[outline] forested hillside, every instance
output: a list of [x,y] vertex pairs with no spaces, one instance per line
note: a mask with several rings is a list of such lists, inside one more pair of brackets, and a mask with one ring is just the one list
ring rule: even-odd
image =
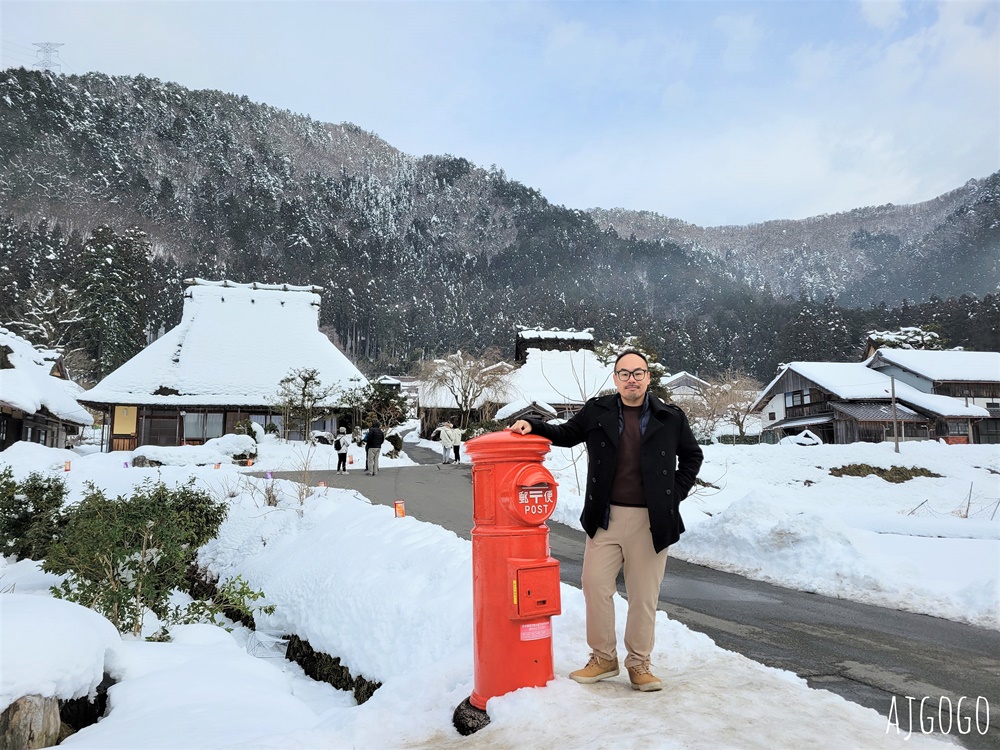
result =
[[[830,255],[816,256],[808,246],[782,249],[759,237],[760,227],[693,229],[691,236],[625,230],[627,212],[591,213],[552,205],[537,191],[508,179],[499,167],[485,169],[453,155],[412,157],[350,124],[326,124],[217,91],[193,91],[144,77],[64,76],[13,68],[0,75],[0,321],[37,342],[78,351],[79,366],[98,378],[146,344],[147,337],[179,320],[184,277],[319,285],[324,288],[321,323],[334,342],[371,371],[402,372],[413,360],[459,348],[477,350],[493,344],[512,355],[515,324],[596,329],[599,339],[616,340],[637,332],[670,368],[710,373],[737,366],[766,380],[783,358],[856,358],[865,329],[934,324],[953,345],[996,348],[997,175],[926,204],[888,211],[899,219],[887,229],[863,220],[844,214],[837,235],[850,237],[856,258],[839,269],[867,263],[871,272],[853,278],[826,273]],[[782,224],[821,237],[820,219]],[[893,275],[889,252],[907,260],[906,274]],[[248,331],[248,367],[260,342]],[[795,267],[780,266],[784,252],[800,259]],[[890,309],[905,297],[918,303]],[[725,245],[699,238],[734,238]],[[930,302],[932,293],[957,299]]]

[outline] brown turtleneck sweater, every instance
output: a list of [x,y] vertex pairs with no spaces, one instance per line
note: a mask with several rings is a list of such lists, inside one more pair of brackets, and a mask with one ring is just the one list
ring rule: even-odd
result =
[[623,430],[620,437],[617,459],[617,466],[611,493],[611,505],[646,507],[640,470],[640,444],[641,440],[640,419],[642,407],[630,407],[622,404],[623,420]]

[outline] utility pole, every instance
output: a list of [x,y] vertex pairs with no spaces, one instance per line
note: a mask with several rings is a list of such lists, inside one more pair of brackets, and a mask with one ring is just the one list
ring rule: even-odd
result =
[[40,47],[36,54],[41,59],[32,66],[37,67],[50,72],[61,72],[61,65],[53,60],[53,55],[58,56],[58,48],[65,45],[62,43],[54,43],[47,42],[43,43],[33,43],[33,46]]
[[893,419],[894,451],[897,455],[900,451],[899,446],[898,425],[896,404],[895,385],[895,380],[893,376],[890,376],[891,386],[892,420]]

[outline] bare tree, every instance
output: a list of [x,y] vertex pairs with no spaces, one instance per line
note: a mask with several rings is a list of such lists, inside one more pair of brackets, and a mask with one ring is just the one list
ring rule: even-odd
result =
[[452,395],[462,416],[461,429],[468,428],[470,412],[489,396],[495,400],[506,395],[509,369],[501,365],[502,360],[498,350],[492,348],[487,350],[479,357],[459,351],[444,358],[427,362],[424,366],[421,378],[436,389],[443,389]]
[[701,388],[696,398],[685,402],[683,408],[688,415],[695,433],[701,439],[710,439],[721,425],[731,425],[738,430],[740,437],[745,437],[747,423],[762,386],[760,382],[744,372],[736,370],[727,370],[717,377],[708,381],[708,385]]

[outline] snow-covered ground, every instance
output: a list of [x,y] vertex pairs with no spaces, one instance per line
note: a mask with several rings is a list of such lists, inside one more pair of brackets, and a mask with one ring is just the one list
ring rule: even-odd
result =
[[[993,445],[950,446],[928,441],[903,443],[897,455],[892,444],[707,446],[699,479],[716,487],[701,487],[680,506],[687,531],[672,549],[670,556],[791,588],[1000,629],[1000,447]],[[559,502],[553,519],[577,528],[583,501],[579,489],[586,478],[586,459],[581,450],[553,448],[545,462],[559,482]],[[917,477],[896,485],[876,476],[832,476],[829,469],[862,463],[877,467],[924,467],[941,478]]]
[[[633,692],[624,676],[588,687],[564,677],[585,661],[584,607],[579,589],[562,585],[562,614],[553,619],[554,680],[544,688],[524,689],[489,701],[490,726],[465,739],[452,728],[452,711],[473,689],[471,545],[451,532],[371,503],[357,492],[329,487],[304,492],[295,483],[246,477],[246,471],[336,467],[328,445],[309,450],[272,440],[262,443],[257,466],[169,465],[153,469],[125,468],[131,454],[78,453],[18,444],[0,454],[20,479],[32,470],[58,471],[78,498],[87,480],[117,495],[152,476],[174,484],[191,476],[232,507],[218,537],[200,550],[200,562],[224,578],[242,575],[276,607],[273,616],[258,616],[258,632],[205,625],[174,626],[169,644],[120,638],[101,617],[77,605],[49,598],[48,587],[58,580],[30,561],[3,561],[0,577],[0,708],[21,694],[87,695],[106,669],[119,681],[109,692],[109,715],[63,743],[80,748],[341,748],[466,747],[723,748],[856,748],[928,746],[934,741],[915,732],[909,739],[905,711],[898,730],[883,717],[826,691],[810,689],[802,679],[716,647],[711,640],[658,613],[654,669],[665,681],[662,693]],[[897,457],[890,446],[709,446],[701,478],[717,486],[685,501],[682,510],[689,530],[672,555],[800,588],[997,627],[997,576],[1000,551],[997,474],[1000,460],[996,447],[907,443]],[[382,687],[361,707],[349,695],[309,679],[277,653],[275,637],[294,632]],[[568,460],[570,452],[556,449],[546,461],[560,480],[558,520],[576,526],[585,464]],[[828,469],[853,463],[926,467],[944,476],[893,485],[877,478],[832,477]],[[270,481],[280,500],[275,508],[262,503],[263,486]],[[624,601],[617,601],[619,631],[624,626]],[[359,447],[353,469],[364,467]],[[408,458],[384,463],[405,467]]]

